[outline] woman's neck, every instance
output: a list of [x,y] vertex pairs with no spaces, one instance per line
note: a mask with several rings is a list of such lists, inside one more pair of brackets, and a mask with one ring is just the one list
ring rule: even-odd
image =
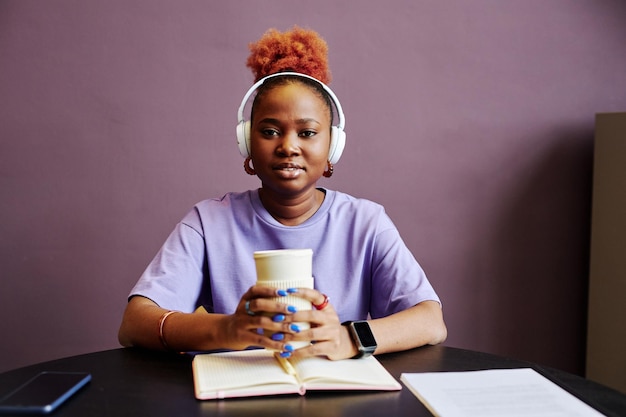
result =
[[261,202],[270,215],[280,223],[287,226],[295,226],[301,224],[313,216],[323,203],[325,196],[324,192],[315,188],[311,191],[300,195],[288,197],[282,196],[263,188],[259,189],[259,195]]

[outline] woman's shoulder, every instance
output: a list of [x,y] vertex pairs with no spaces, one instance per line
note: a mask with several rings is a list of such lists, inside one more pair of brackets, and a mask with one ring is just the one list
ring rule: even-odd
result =
[[365,198],[353,196],[353,195],[338,191],[333,191],[327,190],[327,196],[331,196],[332,202],[329,211],[334,214],[341,213],[352,216],[367,217],[378,217],[385,214],[385,209],[381,204]]
[[355,209],[365,209],[378,211],[383,210],[384,212],[384,208],[381,204],[363,197],[357,197],[350,194],[344,192],[331,190],[327,190],[327,195],[332,196],[334,206],[339,207],[347,206],[352,207]]
[[229,192],[219,197],[205,199],[198,202],[190,209],[189,209],[180,222],[181,225],[185,225],[199,232],[207,228],[221,227],[225,227],[239,221],[238,219],[244,219],[252,216],[249,212],[253,210],[254,190],[239,192]]
[[229,207],[229,208],[243,204],[249,205],[254,195],[257,191],[255,190],[245,190],[247,191],[229,192],[219,197],[215,197],[207,198],[198,202],[193,207],[202,209],[206,208]]
[[256,190],[246,190],[248,191],[234,192],[229,192],[219,197],[207,198],[196,203],[187,213],[186,218],[193,217],[199,217],[227,215],[230,213],[241,213],[242,211],[251,210],[254,201]]
[[383,205],[366,198],[360,197],[356,197],[347,193],[334,191],[330,195],[332,198],[332,204],[328,211],[328,215],[335,225],[340,224],[344,227],[351,227],[369,233],[377,234],[386,230],[395,229],[393,223],[387,214]]

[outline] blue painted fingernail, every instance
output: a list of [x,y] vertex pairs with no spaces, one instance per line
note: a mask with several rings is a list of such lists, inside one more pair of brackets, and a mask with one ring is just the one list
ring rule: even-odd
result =
[[291,355],[291,353],[289,352],[281,352],[280,355],[282,358],[289,358]]
[[280,289],[278,290],[277,291],[278,296],[287,296],[287,291]]
[[284,339],[284,334],[282,333],[274,333],[271,337],[272,340],[276,341],[280,341]]
[[297,312],[297,308],[295,306],[289,305],[287,308],[288,312],[293,313]]
[[273,319],[274,322],[281,322],[285,320],[285,315],[281,314],[278,314],[274,316]]
[[262,328],[257,328],[256,331],[257,334],[262,335],[264,334],[264,329]]
[[288,352],[293,352],[294,349],[292,345],[288,344],[284,346],[284,350]]
[[300,327],[296,324],[291,324],[290,327],[291,330],[297,333],[301,332],[300,331]]
[[298,291],[298,289],[296,288],[289,288],[288,287],[287,292],[291,294],[299,292]]

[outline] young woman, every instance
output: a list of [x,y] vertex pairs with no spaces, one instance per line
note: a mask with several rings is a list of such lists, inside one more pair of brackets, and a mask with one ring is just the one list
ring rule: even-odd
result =
[[[252,48],[248,64],[254,71],[258,81],[244,99],[243,108],[248,97],[255,93],[250,120],[242,120],[238,129],[241,153],[246,156],[245,171],[260,178],[261,188],[199,202],[177,226],[131,292],[119,333],[121,345],[185,351],[263,347],[281,351],[284,356],[325,356],[331,359],[342,359],[401,350],[444,341],[447,334],[439,299],[418,263],[403,242],[397,230],[380,205],[339,192],[318,187],[321,176],[330,177],[344,145],[343,119],[334,125],[335,114],[343,118],[338,100],[327,85],[330,77],[326,63],[327,44],[313,31],[295,28],[285,33],[270,29]],[[313,270],[315,289],[273,289],[257,285],[253,251],[286,248],[313,248]],[[310,301],[316,307],[312,310],[300,311],[270,299],[287,292]],[[293,350],[292,341],[312,341],[307,347]],[[311,329],[300,329],[294,322],[310,322]]]

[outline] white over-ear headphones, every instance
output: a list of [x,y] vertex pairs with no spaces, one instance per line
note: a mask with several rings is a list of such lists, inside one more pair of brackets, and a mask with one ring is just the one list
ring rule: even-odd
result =
[[328,159],[330,163],[334,164],[338,162],[344,149],[346,137],[344,130],[345,123],[345,119],[340,102],[332,90],[326,85],[313,77],[301,73],[293,72],[280,72],[268,76],[261,79],[252,86],[245,95],[239,108],[238,113],[238,122],[236,130],[238,147],[241,155],[245,158],[249,157],[250,153],[250,121],[244,118],[244,110],[250,98],[266,80],[279,76],[296,76],[306,78],[315,81],[321,86],[331,99],[334,105],[337,115],[338,123],[332,126]]

